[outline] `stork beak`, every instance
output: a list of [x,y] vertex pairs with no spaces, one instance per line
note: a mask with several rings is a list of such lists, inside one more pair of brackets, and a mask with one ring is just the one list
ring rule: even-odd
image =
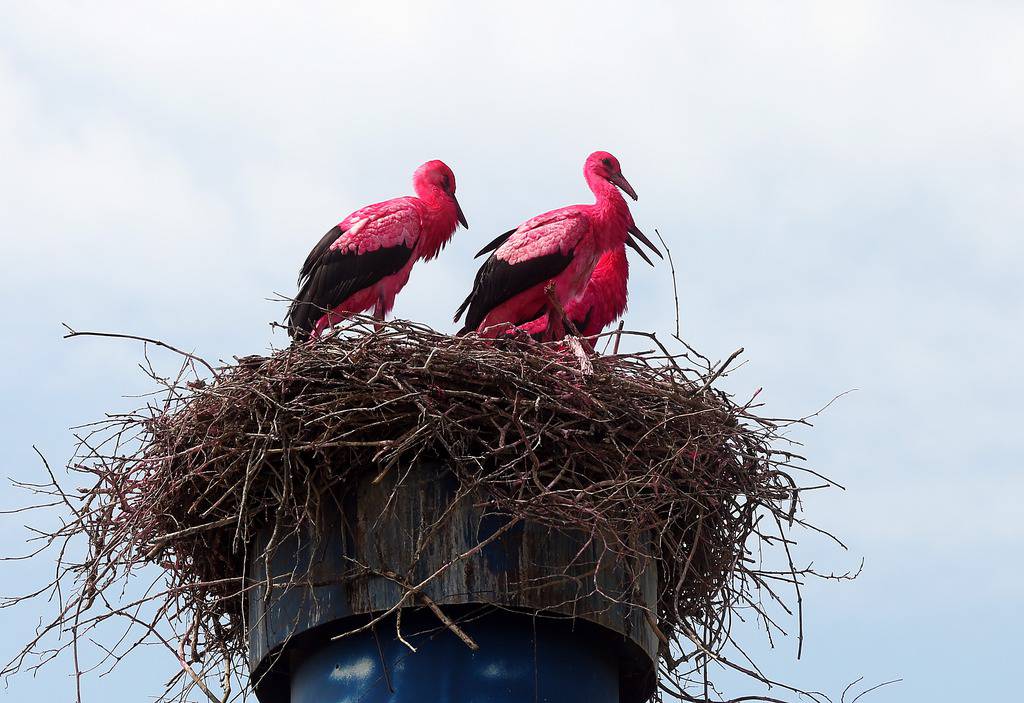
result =
[[464,214],[457,200],[453,194],[452,198],[455,204],[457,212],[457,217],[458,221],[464,228],[468,229],[468,224]]
[[626,242],[645,259],[649,264],[654,265],[650,260],[638,246],[633,238],[639,239],[644,244],[648,247],[660,258],[664,258],[662,254],[658,248],[637,228],[635,224],[631,224],[628,231]]
[[630,196],[634,201],[638,200],[638,197],[626,178],[620,172],[609,178],[609,181]]
[[646,262],[653,267],[654,265],[652,261],[631,236],[627,236],[625,243],[631,248],[638,253],[639,256]]

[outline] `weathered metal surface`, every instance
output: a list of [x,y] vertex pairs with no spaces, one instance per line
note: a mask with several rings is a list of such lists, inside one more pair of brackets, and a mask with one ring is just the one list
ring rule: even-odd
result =
[[475,652],[442,628],[430,613],[403,618],[403,637],[417,648],[415,653],[397,639],[393,622],[381,623],[376,636],[370,632],[328,643],[296,661],[290,684],[290,703],[323,703],[327,701],[358,701],[362,703],[521,703],[528,700],[543,703],[619,703],[619,663],[617,653],[599,640],[546,619],[533,621],[530,617],[499,614],[465,623],[466,630],[481,647]]
[[[271,689],[280,692],[292,657],[275,657],[289,639],[350,629],[368,615],[388,610],[403,597],[403,587],[384,577],[368,575],[351,578],[359,563],[376,570],[402,573],[412,567],[411,583],[418,583],[506,526],[502,517],[486,514],[472,497],[451,505],[458,486],[443,464],[425,463],[404,474],[395,470],[376,485],[368,478],[354,490],[341,510],[324,515],[317,540],[292,536],[280,542],[265,558],[255,560],[249,573],[255,582],[266,582],[268,562],[271,575],[304,574],[313,587],[265,590],[255,587],[249,594],[250,667],[266,684],[256,687],[261,699],[268,703]],[[636,584],[631,584],[596,544],[588,544],[581,535],[553,530],[533,523],[512,527],[476,553],[457,562],[428,583],[423,592],[445,608],[487,603],[518,611],[573,618],[599,625],[610,638],[608,645],[620,651],[623,701],[645,699],[651,685],[658,643],[641,610],[615,603],[622,596],[635,603],[640,596],[654,610],[657,588],[655,566],[650,564]],[[417,553],[420,537],[447,509],[450,513]],[[262,554],[271,535],[263,534],[254,554]]]

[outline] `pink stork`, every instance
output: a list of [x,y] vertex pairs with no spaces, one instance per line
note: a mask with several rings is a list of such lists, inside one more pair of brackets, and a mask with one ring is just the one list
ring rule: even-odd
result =
[[636,193],[622,174],[618,160],[608,152],[596,151],[588,157],[584,166],[584,176],[597,201],[593,204],[569,206],[537,216],[498,237],[476,255],[494,251],[477,272],[473,289],[455,315],[456,322],[467,309],[466,322],[460,334],[475,330],[483,336],[493,336],[541,317],[548,311],[547,286],[553,285],[555,298],[563,307],[581,294],[602,254],[628,243],[640,251],[632,237],[638,238],[660,256],[660,252],[633,224],[629,208],[617,188],[621,189],[636,201]]
[[438,159],[423,164],[414,172],[413,185],[416,196],[402,197],[364,207],[351,214],[325,234],[308,255],[299,273],[299,291],[287,314],[289,334],[297,340],[316,338],[326,329],[349,315],[372,309],[376,320],[383,320],[393,307],[396,296],[408,281],[412,267],[418,259],[434,259],[450,239],[459,223],[468,228],[467,222],[455,196],[456,186],[454,174],[448,166]]
[[[564,307],[565,315],[582,337],[593,337],[599,334],[625,312],[627,305],[627,288],[629,273],[629,267],[624,244],[602,255],[597,264],[582,294]],[[543,339],[548,331],[548,314],[517,328],[538,339]],[[647,263],[654,265],[643,251],[638,248],[636,250]]]

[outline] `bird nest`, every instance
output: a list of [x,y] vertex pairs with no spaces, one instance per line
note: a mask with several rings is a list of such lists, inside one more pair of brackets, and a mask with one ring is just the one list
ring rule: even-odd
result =
[[[256,535],[269,527],[284,534],[314,528],[327,504],[338,505],[357,482],[429,459],[444,461],[461,485],[485,497],[487,509],[508,518],[586,534],[630,574],[655,563],[659,582],[655,612],[637,598],[660,642],[660,689],[687,700],[703,700],[709,661],[767,679],[726,656],[732,616],[742,608],[759,613],[767,630],[781,629],[762,603],[773,599],[784,606],[805,574],[790,558],[791,528],[801,523],[797,463],[781,433],[792,422],[760,417],[753,400],[742,402],[713,386],[737,355],[715,364],[675,339],[673,352],[652,335],[626,332],[652,349],[642,353],[587,355],[576,340],[543,344],[514,336],[498,341],[448,336],[402,320],[378,326],[355,318],[332,336],[214,369],[189,354],[180,375],[162,380],[164,397],[131,414],[111,416],[85,436],[70,467],[87,478],[85,487],[66,491],[55,481],[41,489],[59,497],[63,526],[47,532],[47,541],[61,548],[55,586],[61,595],[59,612],[6,670],[25,668],[29,654],[48,656],[74,643],[76,673],[81,672],[76,644],[112,618],[122,617],[142,633],[103,647],[101,658],[119,662],[130,646],[149,638],[173,651],[182,666],[164,695],[182,699],[197,687],[214,700],[227,700],[245,688],[230,682],[244,672],[247,638],[245,566]],[[131,599],[120,595],[143,567],[158,568],[158,583]],[[784,568],[762,566],[764,555],[778,550]],[[66,631],[74,636],[48,648],[45,637]]]

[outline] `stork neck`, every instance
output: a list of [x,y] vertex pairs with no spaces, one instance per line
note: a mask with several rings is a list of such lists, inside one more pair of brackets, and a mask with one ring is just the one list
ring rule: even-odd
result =
[[620,192],[615,186],[605,179],[592,172],[586,172],[586,178],[587,182],[596,199],[593,210],[602,249],[609,249],[624,242],[630,222],[630,215],[628,205]]
[[431,259],[435,257],[451,238],[457,225],[457,212],[453,199],[441,190],[435,187],[428,186],[422,189],[417,189],[419,198],[423,206],[423,223],[424,229],[422,241],[420,248],[420,256],[425,259]]

